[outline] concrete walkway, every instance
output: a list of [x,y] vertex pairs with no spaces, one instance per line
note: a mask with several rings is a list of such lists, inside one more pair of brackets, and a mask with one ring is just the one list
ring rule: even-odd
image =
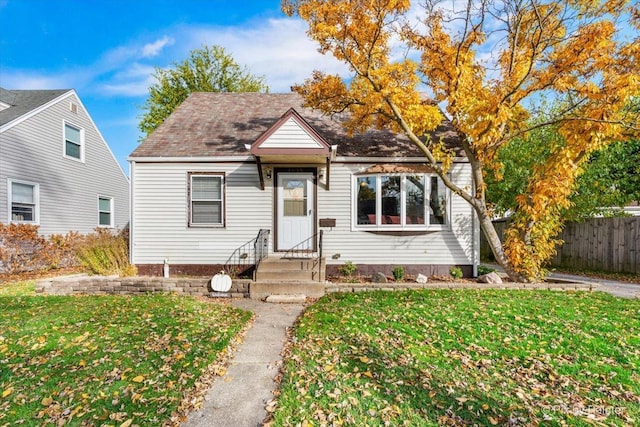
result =
[[632,283],[610,280],[573,275],[561,273],[551,273],[549,277],[567,280],[571,280],[592,283],[596,283],[600,285],[599,291],[603,291],[618,297],[627,298],[640,298],[640,283]]
[[260,426],[267,415],[265,408],[267,402],[273,398],[273,391],[276,386],[274,379],[279,371],[281,358],[280,353],[286,340],[286,329],[290,327],[303,310],[303,304],[272,304],[249,299],[233,299],[232,305],[255,313],[256,317],[255,323],[247,332],[244,340],[239,346],[232,359],[225,375],[215,381],[205,397],[205,402],[197,412],[191,412],[182,427],[213,427],[220,426],[249,427]]
[[[640,283],[633,283],[602,279],[561,273],[552,273],[548,277],[552,279],[558,279],[589,283],[600,284],[598,291],[606,292],[616,297],[629,298],[640,298]],[[483,263],[483,265],[486,265],[495,269],[499,272],[504,274],[504,270],[499,265]]]

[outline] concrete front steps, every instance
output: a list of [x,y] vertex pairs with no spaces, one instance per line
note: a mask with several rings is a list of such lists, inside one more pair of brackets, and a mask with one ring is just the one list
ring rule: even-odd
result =
[[250,298],[275,302],[298,302],[308,297],[316,298],[325,294],[325,262],[324,258],[319,261],[317,257],[299,258],[282,258],[276,255],[262,260],[255,274],[255,280],[249,287]]

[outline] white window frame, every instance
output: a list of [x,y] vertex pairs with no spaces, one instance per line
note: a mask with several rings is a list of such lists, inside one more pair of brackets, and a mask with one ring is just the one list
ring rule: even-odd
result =
[[[224,173],[208,172],[188,172],[188,189],[187,193],[188,203],[188,227],[193,228],[220,228],[225,227],[226,222],[225,183],[225,177]],[[220,202],[220,214],[221,218],[219,223],[202,223],[193,221],[193,201],[211,201]],[[220,199],[193,199],[192,189],[193,187],[193,177],[207,177],[220,180]]]
[[[40,195],[39,184],[31,182],[21,180],[17,180],[9,178],[7,181],[8,209],[8,223],[24,224],[28,224],[39,225],[40,221]],[[34,221],[17,220],[13,219],[13,189],[12,187],[13,183],[31,186],[33,187],[34,207]]]
[[[114,222],[115,211],[114,206],[115,208],[114,198],[109,196],[99,195],[97,197],[97,226],[101,228],[113,228],[115,221]],[[110,216],[110,225],[101,224],[100,219],[101,213],[105,212],[100,209],[100,199],[108,200],[110,204],[109,212]]]
[[[352,230],[357,231],[426,231],[451,230],[451,191],[445,186],[445,199],[446,215],[444,224],[431,224],[430,206],[431,186],[431,178],[438,175],[429,173],[375,173],[371,174],[360,174],[352,176]],[[398,224],[381,224],[382,200],[382,176],[400,176],[401,180],[400,185],[401,190],[400,197],[400,220]],[[425,190],[424,201],[425,205],[424,220],[424,224],[406,224],[406,180],[407,176],[421,176],[424,181]],[[358,224],[358,178],[369,177],[375,179],[376,203],[376,224]]]
[[[83,128],[67,121],[63,121],[63,144],[62,148],[64,157],[71,160],[84,163],[85,161],[85,133]],[[69,127],[79,131],[80,139],[79,144],[80,157],[78,158],[71,156],[67,154],[67,139],[66,128]],[[75,144],[74,140],[69,142]]]

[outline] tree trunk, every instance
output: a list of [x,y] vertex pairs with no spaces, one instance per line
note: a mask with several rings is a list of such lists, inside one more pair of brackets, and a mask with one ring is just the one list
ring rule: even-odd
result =
[[527,278],[515,270],[509,261],[504,251],[504,248],[493,223],[491,219],[488,215],[484,206],[480,203],[472,203],[475,210],[478,215],[481,228],[488,242],[494,256],[499,265],[502,267],[511,280],[518,282],[530,282]]

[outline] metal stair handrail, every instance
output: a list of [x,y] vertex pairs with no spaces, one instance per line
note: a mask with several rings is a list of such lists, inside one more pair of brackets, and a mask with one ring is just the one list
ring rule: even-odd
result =
[[261,261],[269,255],[268,245],[270,230],[268,229],[260,229],[256,237],[235,249],[225,263],[224,270],[227,274],[232,273],[238,274],[239,270],[238,266],[252,266],[256,269]]
[[314,250],[313,246],[317,239],[317,249],[318,255],[316,259],[318,267],[318,279],[321,280],[323,240],[323,230],[321,230],[312,236],[287,250],[282,257],[284,259],[305,258],[314,259],[308,255],[313,254]]

